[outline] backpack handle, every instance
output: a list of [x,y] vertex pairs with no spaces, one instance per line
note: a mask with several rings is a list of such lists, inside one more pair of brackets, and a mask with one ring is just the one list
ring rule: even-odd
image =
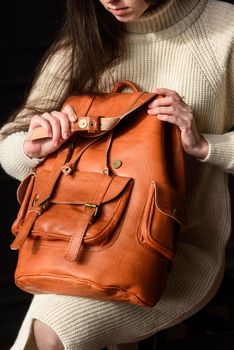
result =
[[114,85],[111,92],[114,93],[121,92],[124,88],[128,88],[132,90],[134,92],[138,92],[142,91],[138,88],[138,86],[132,82],[128,80],[124,80],[126,81],[119,82]]

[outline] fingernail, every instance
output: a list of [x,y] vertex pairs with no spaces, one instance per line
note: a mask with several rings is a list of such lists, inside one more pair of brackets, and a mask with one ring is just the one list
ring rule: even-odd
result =
[[77,120],[77,116],[75,115],[71,115],[70,118],[71,121],[75,122]]

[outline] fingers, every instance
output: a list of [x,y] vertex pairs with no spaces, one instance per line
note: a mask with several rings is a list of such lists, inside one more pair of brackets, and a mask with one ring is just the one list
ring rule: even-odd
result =
[[176,91],[164,88],[158,88],[153,91],[159,95],[162,95],[167,97],[171,97],[175,99],[176,100],[181,100],[181,97]]
[[77,119],[76,113],[73,107],[72,106],[67,104],[62,110],[61,112],[67,115],[69,120],[71,121],[69,122],[75,122]]
[[35,128],[39,127],[43,127],[45,130],[47,135],[52,138],[54,145],[57,146],[66,140],[71,136],[71,122],[77,121],[77,117],[75,111],[71,105],[67,105],[62,111],[55,111],[43,113],[42,115],[35,115],[31,120],[28,133],[29,138]]
[[181,132],[181,139],[183,148],[186,153],[192,156],[199,158],[205,158],[208,153],[208,145],[207,141],[202,138],[197,129],[193,115],[192,108],[184,102],[183,98],[176,92],[172,90],[168,89],[161,88],[154,91],[159,95],[164,96],[156,99],[152,101],[149,105],[148,114],[155,115],[158,119],[174,124],[178,126]]
[[[50,113],[44,113],[40,116],[41,120],[41,123],[43,123],[43,120],[48,122],[48,125],[49,123],[51,129],[51,133],[54,145],[57,146],[61,140],[62,139],[63,139],[62,133],[64,133],[64,134],[68,132],[68,130],[66,127],[66,123],[64,119],[67,117],[63,117],[60,112],[52,112]],[[65,129],[63,131],[62,128],[62,124]]]
[[149,106],[150,108],[155,107],[166,106],[170,106],[174,104],[179,104],[181,108],[186,106],[186,103],[180,98],[178,99],[177,95],[176,98],[172,96],[167,96],[165,97],[161,97],[156,99],[151,102]]
[[191,127],[191,123],[193,119],[193,116],[190,108],[189,107],[187,108],[182,105],[176,104],[171,104],[173,105],[165,106],[157,105],[148,110],[148,113],[151,114],[156,115],[158,119],[169,122],[169,123],[176,124],[182,131],[183,129]]
[[52,137],[52,129],[51,125],[48,120],[39,115],[34,115],[31,119],[31,120],[29,127],[28,134],[28,139],[30,139],[30,135],[31,136],[34,129],[39,127],[43,127],[45,130],[48,137]]
[[191,107],[186,104],[177,92],[169,89],[160,88],[155,90],[156,94],[163,95],[166,97],[161,97],[154,100],[149,104],[148,114],[156,115],[158,119],[177,125],[181,130],[190,129],[193,119],[193,115]]
[[[65,140],[68,139],[71,134],[70,121],[67,115],[61,112],[54,111],[50,113],[53,119],[51,120],[53,133],[55,141],[56,140],[58,140],[62,138]],[[54,129],[53,126],[53,122],[54,124]]]

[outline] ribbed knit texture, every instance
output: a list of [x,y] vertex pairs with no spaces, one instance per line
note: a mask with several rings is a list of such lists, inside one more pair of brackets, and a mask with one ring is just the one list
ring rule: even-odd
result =
[[[233,53],[231,43],[233,39],[234,7],[229,4],[211,0],[171,0],[154,11],[146,14],[137,21],[125,25],[126,35],[126,52],[123,57],[112,70],[103,76],[102,83],[106,91],[110,91],[114,82],[127,79],[134,81],[144,90],[152,91],[157,87],[165,87],[176,91],[185,98],[185,102],[192,107],[199,132],[204,134],[209,143],[209,154],[203,162],[186,155],[186,164],[189,212],[189,225],[181,232],[178,250],[168,284],[162,299],[154,308],[148,309],[122,303],[103,302],[89,299],[50,295],[36,295],[12,350],[33,349],[32,338],[25,347],[32,319],[37,318],[48,324],[58,333],[64,344],[66,350],[78,350],[99,349],[105,346],[136,341],[160,330],[174,325],[198,311],[213,297],[221,281],[224,269],[225,249],[230,233],[230,201],[228,189],[228,173],[234,173],[234,133],[229,131],[234,123],[234,103],[233,99],[234,85]],[[30,112],[23,109],[14,122],[8,124],[2,129],[2,133],[13,133],[0,142],[0,161],[6,171],[13,176],[21,178],[32,170],[38,160],[31,160],[23,154],[21,145],[25,137],[24,133],[15,133],[29,122]],[[54,100],[62,100],[68,72],[64,53],[60,53],[51,61],[42,74],[31,96],[30,102],[42,97],[45,108],[53,110]]]

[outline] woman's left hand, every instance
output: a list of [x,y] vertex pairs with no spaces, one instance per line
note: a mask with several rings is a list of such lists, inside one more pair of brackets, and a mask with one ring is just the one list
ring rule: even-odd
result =
[[149,105],[148,114],[152,115],[156,115],[158,119],[174,124],[178,126],[181,132],[181,139],[183,148],[186,153],[192,156],[203,159],[208,155],[208,144],[206,140],[198,133],[195,123],[191,107],[187,105],[179,95],[179,94],[172,90],[161,88],[154,90],[158,95],[166,96],[153,100]]

